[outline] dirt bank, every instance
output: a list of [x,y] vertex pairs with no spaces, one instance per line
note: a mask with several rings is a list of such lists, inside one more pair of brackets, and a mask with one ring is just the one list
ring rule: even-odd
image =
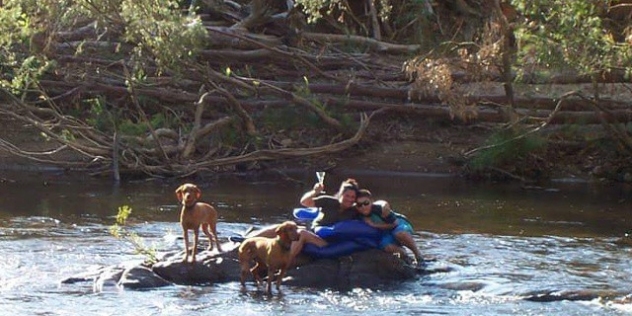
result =
[[[625,161],[611,161],[602,153],[584,148],[575,150],[561,149],[552,145],[544,152],[539,153],[531,158],[520,162],[533,172],[542,174],[533,178],[523,177],[512,174],[513,165],[507,169],[490,169],[487,175],[473,174],[466,166],[463,153],[480,146],[492,131],[479,125],[462,125],[454,123],[419,121],[412,122],[390,118],[384,118],[373,121],[362,141],[351,149],[337,154],[301,159],[268,162],[245,167],[256,170],[264,164],[267,168],[304,168],[328,170],[360,170],[373,172],[426,173],[450,174],[478,180],[489,179],[489,175],[497,179],[525,181],[567,178],[583,181],[606,181],[606,177],[597,173],[611,172],[608,181],[632,182],[632,175],[627,171]],[[43,137],[36,128],[9,118],[0,118],[3,129],[2,137],[11,144],[0,143],[0,170],[57,170],[51,160],[58,159],[87,162],[86,158],[69,149],[58,150],[59,144]],[[11,153],[11,146],[16,146],[25,151],[47,153],[38,157],[37,161]]]
[[[283,165],[290,167],[341,168],[381,171],[438,173],[458,173],[460,168],[454,164],[462,152],[472,147],[471,142],[472,127],[454,127],[437,129],[431,128],[422,129],[417,126],[401,124],[387,127],[391,132],[384,133],[384,124],[394,124],[377,121],[369,129],[367,137],[357,146],[351,150],[334,155],[312,159],[305,159],[269,164],[274,166]],[[30,125],[6,117],[0,119],[4,131],[2,137],[13,145],[30,152],[47,152],[48,154],[39,156],[39,161],[16,155],[6,146],[0,146],[0,169],[14,169],[37,170],[46,169],[54,165],[49,161],[55,159],[63,159],[79,161],[86,161],[83,157],[68,149],[57,151],[59,144],[42,136],[37,129]]]

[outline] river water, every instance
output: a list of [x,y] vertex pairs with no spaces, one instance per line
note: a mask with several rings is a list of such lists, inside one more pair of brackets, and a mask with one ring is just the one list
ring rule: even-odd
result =
[[[122,290],[110,285],[96,290],[91,283],[60,284],[64,278],[100,267],[144,259],[127,242],[111,237],[108,229],[114,222],[118,206],[127,205],[133,209],[127,228],[142,237],[147,246],[165,250],[182,247],[172,236],[180,235],[178,222],[179,210],[173,193],[180,181],[135,181],[115,185],[104,179],[83,178],[53,173],[9,172],[0,173],[0,307],[10,315],[273,315],[291,314],[348,315],[352,314],[379,315],[629,315],[632,311],[629,295],[632,291],[632,243],[625,235],[632,227],[632,189],[619,186],[604,188],[578,182],[554,182],[549,187],[529,190],[513,185],[475,184],[444,176],[403,174],[385,175],[356,172],[353,176],[377,197],[389,200],[396,210],[407,215],[418,233],[415,238],[422,251],[431,261],[429,267],[441,271],[393,286],[354,289],[346,292],[284,286],[282,294],[266,295],[252,288],[244,293],[237,282],[200,286],[176,286],[140,291]],[[220,178],[200,180],[205,200],[215,205],[220,213],[219,238],[242,232],[252,225],[256,227],[289,219],[292,208],[297,207],[299,196],[313,184],[314,174],[298,173],[292,176],[304,184],[273,178]],[[557,300],[546,302],[525,299],[555,293],[590,293],[584,300]],[[350,174],[329,174],[325,180],[329,191],[335,191],[337,184]]]

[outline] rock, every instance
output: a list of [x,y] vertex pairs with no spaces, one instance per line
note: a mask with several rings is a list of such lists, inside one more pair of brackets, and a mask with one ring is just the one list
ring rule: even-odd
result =
[[401,259],[377,249],[372,249],[333,259],[324,259],[312,261],[287,272],[289,279],[284,281],[284,284],[296,286],[306,286],[318,288],[334,288],[340,290],[347,290],[357,287],[368,288],[415,279],[419,272],[415,267],[407,264]]
[[608,290],[563,290],[559,291],[545,291],[532,293],[528,293],[523,299],[528,301],[537,302],[545,302],[568,301],[591,301],[597,299],[612,299],[626,294]]
[[93,288],[94,292],[102,292],[106,286],[118,286],[118,283],[126,268],[120,265],[115,266],[107,267],[94,281]]
[[125,270],[122,274],[117,284],[119,286],[124,288],[135,289],[142,289],[160,287],[167,286],[173,284],[154,273],[150,268],[143,266],[136,266]]
[[188,285],[199,284],[208,284],[212,283],[236,281],[239,277],[239,267],[236,249],[222,254],[212,253],[204,251],[197,254],[196,262],[192,263],[182,262],[183,255],[179,254],[168,259],[157,263],[153,265],[152,271],[164,279],[177,284],[184,284]]
[[[315,288],[331,288],[341,290],[350,289],[356,287],[372,287],[415,279],[422,272],[397,257],[377,249],[373,249],[334,259],[322,259],[314,261],[304,256],[298,258],[299,266],[288,271],[283,284],[295,286],[303,286]],[[185,263],[181,261],[182,254],[177,254],[166,260],[156,263],[152,268],[153,272],[165,279],[176,284],[209,284],[221,282],[239,282],[240,269],[237,257],[237,243],[232,246],[223,245],[222,248],[231,250],[221,253],[203,251],[199,252],[196,263]],[[252,284],[253,280],[250,277],[247,284]]]
[[72,284],[84,282],[93,282],[102,275],[107,268],[108,267],[98,267],[97,269],[90,271],[83,272],[66,278],[59,283],[64,284]]
[[[143,289],[166,286],[171,284],[192,285],[208,284],[239,281],[240,269],[237,257],[237,243],[228,242],[221,247],[226,251],[220,254],[215,251],[203,251],[199,252],[194,263],[182,262],[183,252],[176,252],[161,256],[161,261],[149,267],[141,262],[122,264],[100,269],[99,271],[67,278],[63,283],[71,283],[93,280],[95,291],[102,291],[105,286],[114,286],[129,289]],[[297,261],[299,266],[289,270],[283,283],[285,285],[310,287],[322,289],[326,288],[340,290],[346,290],[358,287],[370,288],[414,279],[425,272],[406,263],[397,257],[377,249],[372,249],[333,259],[312,260],[305,256],[300,256]],[[249,287],[253,284],[252,278],[246,281]]]

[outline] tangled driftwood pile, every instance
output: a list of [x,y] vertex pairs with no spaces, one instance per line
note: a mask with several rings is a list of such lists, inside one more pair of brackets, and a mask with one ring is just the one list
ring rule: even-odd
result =
[[[3,139],[0,146],[16,154],[69,167],[90,167],[97,173],[142,172],[153,175],[185,175],[205,170],[266,160],[308,156],[336,152],[351,147],[360,140],[369,123],[370,116],[359,113],[390,105],[400,106],[408,95],[400,63],[385,59],[390,52],[398,53],[418,50],[417,46],[398,45],[357,37],[302,33],[300,46],[296,41],[298,29],[291,29],[289,14],[295,14],[294,9],[272,10],[267,2],[255,1],[250,12],[230,1],[222,2],[222,7],[207,1],[202,15],[207,32],[207,43],[194,62],[183,61],[180,71],[168,71],[146,61],[143,80],[136,80],[131,73],[135,63],[134,44],[122,38],[122,25],[104,25],[91,21],[70,30],[51,30],[33,37],[29,49],[55,65],[32,86],[34,90],[18,97],[6,90],[0,112],[37,127],[60,146],[41,153],[28,152]],[[80,161],[56,159],[54,153],[71,148],[87,159]],[[346,53],[337,48],[336,41],[362,46],[363,53]],[[131,134],[120,126],[126,120],[137,124],[144,132]],[[358,110],[366,99],[390,99]],[[94,113],[94,102],[98,102],[100,113]],[[155,117],[162,117],[165,122],[154,124]],[[380,50],[384,55],[378,57],[370,52]],[[287,45],[292,39],[294,46]]]
[[[534,124],[534,130],[556,123],[610,124],[631,118],[628,103],[614,99],[597,103],[576,93],[543,95],[529,94],[534,89],[508,96],[502,88],[501,76],[491,67],[486,75],[473,74],[471,65],[455,61],[447,73],[436,72],[436,64],[415,55],[421,54],[419,45],[400,44],[368,37],[313,32],[313,28],[306,27],[301,12],[284,2],[256,0],[249,5],[227,1],[205,0],[198,16],[202,19],[206,32],[206,41],[194,60],[183,60],[177,69],[163,69],[151,57],[142,60],[143,78],[138,78],[139,57],[134,43],[123,37],[123,26],[113,19],[107,23],[84,20],[71,29],[58,29],[53,26],[33,36],[27,50],[49,62],[50,66],[27,91],[4,91],[0,112],[37,127],[60,146],[43,152],[28,152],[0,137],[0,146],[16,154],[69,167],[91,168],[95,173],[113,173],[117,178],[124,172],[182,176],[202,171],[243,166],[248,168],[260,161],[311,156],[343,151],[361,140],[375,111],[394,113],[421,119],[450,120],[463,118],[468,122],[524,122]],[[85,158],[80,161],[54,158],[61,150],[73,150]],[[632,149],[630,137],[621,137],[622,143]],[[557,80],[576,83],[582,79],[565,77]],[[511,102],[513,119],[505,109]],[[473,82],[485,77],[485,84]],[[622,132],[611,128],[612,133]]]

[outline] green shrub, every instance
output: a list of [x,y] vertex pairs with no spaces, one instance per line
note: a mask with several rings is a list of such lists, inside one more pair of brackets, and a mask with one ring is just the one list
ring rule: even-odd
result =
[[546,139],[538,135],[530,134],[526,135],[521,131],[503,130],[490,136],[485,143],[485,149],[479,151],[471,161],[470,166],[475,170],[482,170],[491,167],[501,167],[508,164],[515,165],[520,161],[525,159],[528,155],[532,153],[545,151],[548,143]]

